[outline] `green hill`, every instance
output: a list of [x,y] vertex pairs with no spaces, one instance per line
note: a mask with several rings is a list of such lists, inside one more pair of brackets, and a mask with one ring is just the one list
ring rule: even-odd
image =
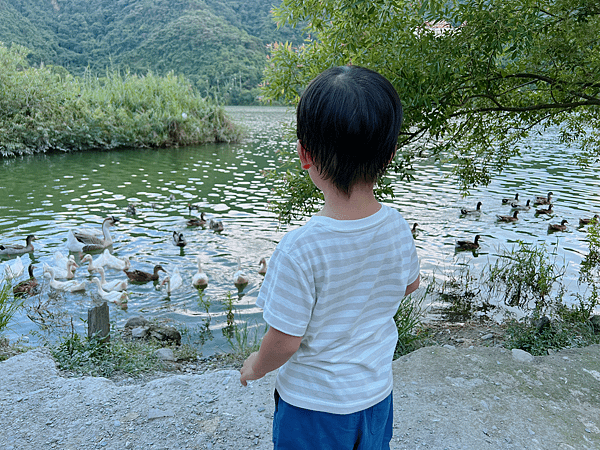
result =
[[29,62],[36,66],[41,64],[62,66],[75,76],[89,71],[93,74],[104,75],[107,68],[119,68],[143,75],[149,71],[162,76],[171,71],[186,76],[202,93],[231,104],[248,104],[255,101],[266,60],[267,44],[277,41],[301,42],[303,37],[299,29],[277,29],[270,16],[271,0],[15,0],[0,0],[0,41],[7,45],[17,43],[30,49]]

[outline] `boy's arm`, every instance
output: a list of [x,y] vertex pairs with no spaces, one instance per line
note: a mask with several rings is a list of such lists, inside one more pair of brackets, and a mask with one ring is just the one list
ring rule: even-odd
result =
[[419,275],[414,282],[407,286],[405,293],[405,296],[409,295],[411,293],[416,290],[419,286],[420,282],[420,275]]
[[240,382],[246,387],[247,381],[261,378],[269,372],[278,368],[284,364],[299,348],[302,338],[286,334],[270,326],[261,343],[259,351],[251,354],[245,361],[241,370]]

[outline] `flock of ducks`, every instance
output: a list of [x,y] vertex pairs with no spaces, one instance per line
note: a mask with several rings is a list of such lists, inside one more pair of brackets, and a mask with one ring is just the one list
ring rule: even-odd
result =
[[[519,204],[519,193],[515,194],[514,198],[503,198],[501,201],[502,205],[510,205],[512,214],[508,215],[497,215],[497,221],[502,222],[513,223],[519,221],[519,214],[534,209],[536,215],[550,215],[554,214],[552,199],[553,192],[548,192],[547,196],[536,196],[532,203],[529,198],[525,204]],[[481,235],[476,235],[473,241],[463,240],[456,241],[456,250],[475,250],[479,248],[480,244]],[[548,225],[548,232],[555,232],[566,231],[568,222],[567,219],[562,219],[560,223],[552,223]],[[481,214],[482,201],[478,201],[475,209],[471,210],[465,208],[461,209],[461,214],[467,216]],[[591,222],[600,220],[600,215],[596,214],[591,218],[580,218],[579,221],[580,226],[590,224]]]
[[[168,295],[183,285],[183,278],[177,266],[169,273],[160,265],[155,265],[151,273],[132,268],[128,257],[119,258],[111,254],[108,248],[113,242],[109,229],[120,221],[114,216],[108,216],[103,222],[100,235],[97,229],[78,229],[69,231],[67,235],[67,247],[69,251],[82,254],[81,265],[85,264],[100,297],[125,309],[127,305],[127,290],[129,282],[138,283],[156,282],[156,289],[165,289]],[[61,291],[71,292],[84,291],[87,283],[75,280],[75,271],[79,267],[73,255],[68,256],[55,252],[53,264],[43,263],[43,274],[53,289]],[[497,221],[512,223],[519,221],[519,214],[534,209],[536,215],[550,215],[554,213],[552,199],[553,193],[549,192],[546,196],[539,196],[523,204],[519,203],[519,193],[515,194],[514,198],[503,198],[501,204],[511,206],[512,215],[497,215]],[[12,263],[6,264],[4,268],[4,279],[16,279],[22,275],[25,268],[20,256],[34,251],[33,243],[37,238],[33,235],[27,235],[25,245],[9,244],[0,245],[0,255],[16,256]],[[29,278],[20,282],[13,287],[14,295],[32,295],[38,293],[40,286],[33,272],[35,267],[30,264],[28,268]],[[192,276],[191,285],[198,289],[206,289],[210,280],[202,267],[202,257],[196,256],[197,271]],[[220,231],[224,228],[222,222],[212,219],[207,221],[203,211],[199,217],[191,217],[186,222],[188,226],[208,226],[211,230]],[[237,258],[237,269],[233,277],[233,283],[238,289],[242,289],[249,283],[249,278],[241,267],[241,259]],[[456,250],[477,250],[480,246],[481,235],[477,234],[472,241],[459,239],[456,243]],[[172,244],[182,249],[187,243],[183,233],[173,230]],[[560,223],[549,224],[548,232],[567,231],[568,219],[562,219]],[[124,273],[127,278],[106,281],[106,269],[113,269]],[[483,202],[478,201],[475,209],[461,209],[461,214],[465,216],[481,214]],[[600,220],[600,215],[596,214],[590,218],[580,218],[579,222],[581,226]],[[258,273],[264,275],[267,270],[266,258],[262,258],[259,263]],[[136,214],[135,205],[130,205],[127,210],[127,214]],[[95,260],[90,252],[104,250]],[[411,231],[416,237],[418,224],[414,223]],[[190,215],[197,206],[188,204]],[[166,274],[159,284],[160,272]]]
[[[151,273],[132,268],[130,260],[126,257],[120,258],[111,254],[108,248],[114,243],[109,229],[120,221],[114,215],[104,219],[101,229],[101,234],[95,229],[82,228],[68,231],[66,246],[70,252],[80,253],[80,265],[86,264],[92,283],[96,285],[98,294],[103,300],[116,304],[123,309],[127,308],[128,297],[127,290],[130,282],[139,283],[155,282],[157,290],[165,289],[168,295],[185,284],[177,266],[169,273],[160,265],[155,265]],[[67,256],[57,251],[51,264],[43,263],[43,275],[52,289],[65,292],[85,291],[87,282],[75,280],[75,271],[79,267],[73,254]],[[0,254],[13,256],[17,255],[13,263],[6,264],[4,268],[4,279],[16,279],[24,273],[24,265],[20,256],[34,251],[33,243],[36,239],[33,234],[26,237],[26,245],[13,244],[9,245],[0,245]],[[34,265],[30,264],[28,268],[29,278],[13,286],[13,294],[21,296],[38,294],[41,286],[34,275]],[[201,291],[209,285],[209,278],[203,269],[201,256],[196,256],[197,271],[192,275],[191,286]],[[208,225],[211,230],[221,231],[225,228],[220,220],[211,220],[207,222],[203,211],[199,218],[190,218],[187,222],[187,226],[203,226]],[[233,283],[240,291],[248,285],[250,277],[241,269],[241,258],[237,257],[237,269],[233,276]],[[173,230],[172,244],[182,249],[187,243],[183,233]],[[128,278],[106,281],[106,272],[109,268],[124,273]],[[258,273],[262,275],[266,274],[267,268],[266,258],[262,258],[259,263]],[[130,204],[126,214],[136,214],[135,206]],[[88,252],[104,250],[96,259]],[[159,280],[161,272],[165,274],[163,280]],[[189,204],[190,214],[195,206]]]

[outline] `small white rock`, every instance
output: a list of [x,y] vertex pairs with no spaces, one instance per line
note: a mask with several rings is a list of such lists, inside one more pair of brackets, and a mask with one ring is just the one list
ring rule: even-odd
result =
[[145,327],[137,327],[133,329],[132,329],[131,333],[133,338],[143,338],[146,336],[148,329]]
[[512,355],[514,359],[520,362],[526,363],[530,363],[534,361],[534,357],[529,353],[523,350],[519,349],[512,349]]
[[175,355],[174,355],[173,351],[169,348],[162,348],[155,351],[155,354],[158,358],[159,359],[163,361],[176,361]]

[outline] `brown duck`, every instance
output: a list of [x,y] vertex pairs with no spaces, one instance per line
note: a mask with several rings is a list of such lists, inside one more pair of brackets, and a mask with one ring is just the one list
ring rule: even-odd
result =
[[206,225],[207,222],[205,218],[205,213],[201,211],[201,215],[199,219],[195,217],[188,220],[187,221],[187,226],[202,226]]
[[530,209],[530,200],[528,199],[526,203],[526,205],[520,205],[516,203],[511,203],[511,208],[512,210],[527,211]]
[[566,231],[567,228],[566,223],[568,223],[569,222],[565,219],[564,218],[561,222],[561,224],[550,224],[548,228],[550,232],[551,231]]
[[516,222],[518,219],[517,214],[518,216],[519,211],[517,210],[515,210],[512,216],[508,216],[498,215],[497,217],[499,221],[508,222]]
[[33,242],[37,238],[33,235],[28,235],[26,238],[26,245],[14,244],[3,244],[5,245],[0,244],[0,255],[20,255],[34,251]]
[[38,282],[33,273],[34,267],[31,263],[28,267],[29,279],[20,282],[13,287],[13,294],[16,296],[20,296],[31,295],[36,294],[39,290],[39,286]]
[[457,241],[456,246],[457,249],[472,250],[480,248],[479,243],[478,243],[481,237],[480,235],[476,235],[473,242],[461,240]]
[[582,225],[587,225],[591,223],[592,221],[596,221],[596,222],[600,220],[600,215],[596,214],[593,218],[580,218],[579,220],[579,224]]
[[553,205],[551,204],[549,204],[547,209],[536,209],[536,214],[553,214],[553,209],[552,211]]
[[518,201],[519,197],[519,195],[520,194],[516,193],[514,199],[508,198],[503,198],[502,200],[502,204],[509,204],[514,201]]
[[418,235],[418,229],[417,231],[418,223],[415,222],[413,225],[412,229],[411,227],[411,232],[413,236],[414,237]]
[[539,197],[541,196],[536,197],[535,202],[534,200],[534,205],[549,205],[551,204],[551,200],[553,193],[554,192],[548,192],[547,196],[545,197]]
[[161,271],[166,272],[161,265],[155,265],[153,273],[146,272],[141,270],[130,270],[132,271],[124,270],[124,271],[128,278],[133,281],[142,282],[157,281],[159,278],[158,272]]

